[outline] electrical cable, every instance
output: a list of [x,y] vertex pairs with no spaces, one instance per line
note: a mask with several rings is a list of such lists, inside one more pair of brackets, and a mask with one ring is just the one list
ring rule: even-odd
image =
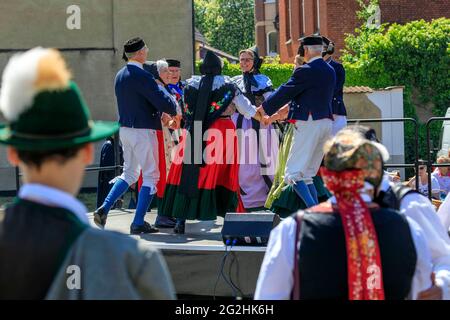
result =
[[236,239],[234,239],[232,244],[231,244],[229,249],[225,256],[224,261],[224,262],[221,267],[221,271],[220,273],[225,282],[226,282],[233,292],[233,296],[237,299],[237,293],[234,286],[233,286],[227,278],[224,271],[225,267],[226,260],[229,255],[234,244],[237,242]]
[[230,263],[229,269],[229,273],[228,274],[230,282],[233,286],[238,292],[240,294],[237,298],[237,300],[242,300],[243,295],[244,295],[241,289],[233,282],[232,275],[232,267],[235,261],[236,261],[237,270],[236,275],[237,273],[237,278],[239,281],[239,264],[238,259],[234,251],[231,254],[232,259]]
[[236,243],[236,240],[234,240],[232,245],[230,247],[230,251],[228,251],[228,245],[229,247],[231,241],[228,239],[225,244],[225,253],[222,259],[217,278],[215,284],[213,294],[213,298],[215,301],[216,297],[216,292],[217,286],[221,276],[232,290],[233,291],[233,295],[236,299],[237,293],[235,289],[224,275],[224,268],[226,260],[231,251],[232,246]]
[[225,253],[222,258],[218,273],[214,287],[213,294],[213,300],[217,299],[216,298],[216,290],[220,277],[220,270],[222,269],[226,259],[228,246],[230,242],[228,239],[225,244]]

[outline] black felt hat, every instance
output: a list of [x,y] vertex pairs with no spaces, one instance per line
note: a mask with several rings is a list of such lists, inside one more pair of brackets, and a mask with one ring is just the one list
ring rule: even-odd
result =
[[140,50],[146,46],[146,45],[143,39],[139,37],[135,37],[125,42],[124,47],[123,59],[128,62],[128,58],[126,57],[126,53],[131,53],[136,52]]
[[167,62],[169,67],[175,67],[180,68],[181,66],[181,62],[178,60],[172,59],[168,59],[166,60]]
[[319,45],[323,45],[323,40],[321,36],[313,35],[302,38],[301,40],[304,46],[310,46]]

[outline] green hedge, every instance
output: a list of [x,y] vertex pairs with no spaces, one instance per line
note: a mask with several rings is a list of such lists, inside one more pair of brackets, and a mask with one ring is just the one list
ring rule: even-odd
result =
[[[374,28],[366,28],[356,29],[355,35],[349,35],[346,40],[346,49],[342,57],[346,72],[346,86],[363,85],[378,88],[401,85],[405,86],[404,95],[404,111],[405,117],[417,118],[416,108],[427,108],[436,116],[445,116],[446,109],[450,106],[450,19],[441,18],[427,22],[423,20],[415,21],[402,25],[397,24],[385,25],[378,29]],[[419,129],[419,149],[421,157],[426,157],[426,137],[425,126],[422,122]],[[439,140],[441,123],[436,123],[432,128],[431,135],[436,147]],[[413,155],[413,144],[405,141],[407,160],[411,162]],[[413,137],[413,125],[405,125],[405,137]]]
[[[415,21],[403,25],[393,24],[389,26],[385,24],[379,28],[366,28],[356,29],[354,35],[348,35],[346,39],[346,48],[341,58],[346,70],[346,86],[368,86],[374,88],[383,88],[391,86],[405,86],[404,95],[404,116],[418,119],[415,108],[431,108],[434,116],[444,116],[447,109],[450,105],[450,19],[442,18],[427,22],[423,20]],[[261,72],[271,78],[275,87],[287,81],[291,75],[294,67],[292,64],[280,64],[276,62],[263,64]],[[414,153],[412,139],[414,132],[412,125],[408,124],[405,127],[405,135],[406,157],[408,162],[412,161]],[[421,124],[419,128],[419,151],[422,158],[426,158],[426,138],[425,125]],[[225,61],[223,73],[230,76],[240,75],[239,65],[234,65]],[[439,140],[441,123],[437,123],[432,127],[431,135],[436,147]]]
[[[273,83],[274,87],[277,87],[288,80],[292,74],[294,68],[294,64],[266,63],[268,64],[263,64],[260,71],[271,79]],[[240,69],[239,64],[230,64],[226,59],[224,62],[223,74],[231,77],[242,74]],[[196,74],[199,74],[198,67],[200,62],[197,62],[196,67]]]

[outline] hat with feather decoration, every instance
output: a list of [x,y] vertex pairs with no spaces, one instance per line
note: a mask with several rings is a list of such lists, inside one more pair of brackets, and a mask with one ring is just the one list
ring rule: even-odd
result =
[[6,125],[0,126],[0,144],[10,145],[20,150],[53,150],[69,148],[103,139],[117,132],[119,127],[117,123],[111,122],[92,121],[89,110],[76,83],[71,80],[71,75],[61,54],[57,50],[38,47],[13,56],[8,63],[3,73],[0,95],[0,110],[7,121]]

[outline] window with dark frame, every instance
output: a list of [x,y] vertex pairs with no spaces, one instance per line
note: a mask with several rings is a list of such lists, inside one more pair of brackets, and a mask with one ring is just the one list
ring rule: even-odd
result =
[[291,0],[285,0],[285,10],[286,24],[285,31],[286,39],[287,39],[286,43],[290,43],[292,41],[291,30]]
[[320,0],[315,0],[314,3],[314,25],[315,29],[314,33],[319,34],[320,34]]
[[301,0],[299,4],[299,32],[300,38],[304,36],[305,34],[305,8],[304,10],[305,4],[305,0]]

